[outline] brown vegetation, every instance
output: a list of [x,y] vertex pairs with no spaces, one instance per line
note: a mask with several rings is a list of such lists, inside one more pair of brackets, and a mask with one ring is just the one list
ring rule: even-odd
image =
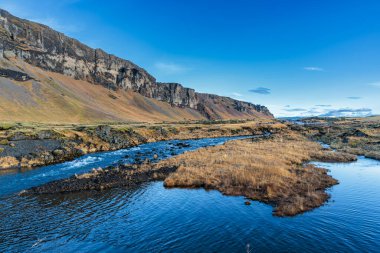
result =
[[330,145],[334,149],[356,155],[363,155],[370,158],[376,159],[380,159],[380,117],[369,117],[367,118],[342,118],[334,119],[336,118],[317,119],[305,119],[305,126],[290,126],[295,130],[303,133],[310,138],[314,140],[321,141]]
[[355,156],[322,148],[320,144],[308,140],[301,135],[291,131],[286,131],[267,137],[230,141],[223,145],[205,148],[183,154],[155,164],[145,163],[138,165],[125,165],[114,168],[96,169],[88,173],[74,176],[70,178],[56,181],[30,189],[25,193],[32,193],[45,194],[71,192],[85,190],[101,190],[114,187],[133,187],[145,182],[157,180],[163,180],[166,187],[204,188],[218,190],[227,195],[241,195],[253,200],[258,200],[274,206],[274,214],[278,216],[292,216],[312,209],[322,205],[330,197],[324,190],[338,183],[335,179],[328,175],[326,170],[307,163],[312,160],[319,160],[331,162],[343,162],[355,160]]
[[[19,165],[19,161],[15,158],[13,157],[8,156],[4,157],[0,157],[0,167],[1,169],[5,169],[14,168]],[[1,151],[0,153],[2,153]]]
[[290,216],[310,210],[323,204],[329,198],[325,190],[338,182],[328,175],[326,170],[309,164],[304,165],[305,162],[316,159],[326,159],[330,161],[349,161],[354,160],[352,156],[340,153],[335,153],[322,149],[318,143],[309,141],[299,135],[289,132],[285,135],[278,135],[266,140],[255,141],[243,140],[229,142],[224,145],[202,149],[177,156],[159,163],[158,167],[178,166],[177,171],[166,178],[164,183],[166,187],[177,187],[215,189],[227,195],[242,195],[248,198],[271,204],[275,207],[274,214],[278,216]]
[[262,134],[266,132],[279,132],[286,128],[285,125],[272,120],[261,119],[250,121],[236,121],[214,122],[191,122],[150,124],[132,123],[128,124],[124,123],[109,123],[106,125],[82,125],[60,124],[55,125],[23,123],[13,124],[13,127],[6,130],[0,131],[0,147],[4,150],[0,153],[0,157],[12,157],[19,162],[13,163],[12,167],[6,162],[2,163],[0,159],[0,169],[8,168],[28,167],[29,168],[70,160],[83,154],[96,152],[113,150],[125,148],[148,142],[177,139],[191,139],[213,137],[250,135],[257,134]]

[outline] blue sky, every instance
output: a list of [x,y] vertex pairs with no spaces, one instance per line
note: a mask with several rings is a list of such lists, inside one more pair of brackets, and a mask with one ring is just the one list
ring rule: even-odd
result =
[[46,24],[95,48],[101,48],[111,53],[134,62],[147,70],[156,77],[158,81],[178,82],[202,92],[214,93],[265,105],[277,116],[322,115],[338,116],[343,115],[359,115],[380,114],[380,1],[376,0],[307,0],[237,0],[233,1],[201,0],[184,1],[164,0],[157,1],[151,0],[111,0],[107,1],[89,0],[0,0],[0,6],[17,16]]

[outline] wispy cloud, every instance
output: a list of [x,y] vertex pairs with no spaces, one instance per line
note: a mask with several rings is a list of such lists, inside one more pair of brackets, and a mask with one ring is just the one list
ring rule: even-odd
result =
[[327,108],[324,106],[321,107],[317,105],[316,107],[306,108],[283,108],[282,111],[283,111],[282,115],[290,116],[295,117],[293,116],[307,117],[311,116],[332,117],[364,117],[373,115],[372,110],[373,109],[367,108]]
[[294,108],[290,109],[285,109],[285,111],[290,112],[302,112],[309,111],[307,109],[303,108]]
[[329,117],[360,117],[371,116],[372,114],[372,109],[366,108],[352,109],[354,108],[342,108],[344,109],[331,110],[325,113],[320,115],[320,116]]
[[369,83],[369,85],[375,87],[380,88],[380,81],[378,82]]
[[307,115],[312,115],[312,116],[316,115],[321,114],[321,111],[317,108],[312,108],[305,113]]
[[251,89],[248,91],[250,92],[264,95],[268,95],[271,94],[271,89],[263,87],[257,87],[259,88]]
[[324,69],[320,67],[310,66],[308,67],[304,67],[304,70],[309,71],[324,71]]
[[328,104],[324,105],[326,104],[321,104],[317,105],[314,106],[318,107],[330,107],[332,106]]
[[177,74],[186,72],[189,68],[184,67],[180,65],[172,63],[158,62],[154,65],[156,69],[165,74]]
[[351,96],[346,98],[349,98],[347,99],[356,100],[360,99],[363,97],[355,96]]
[[1,4],[1,8],[9,12],[14,15],[19,16],[24,16],[28,15],[29,12],[26,11],[26,8],[24,8],[19,4],[17,4],[13,2],[8,1],[8,2],[1,1],[0,4]]
[[[81,24],[70,24],[68,19],[59,19],[51,16],[51,13],[44,13],[37,11],[39,7],[28,4],[24,4],[8,2],[4,3],[1,1],[0,3],[2,8],[8,11],[12,14],[25,19],[46,25],[57,31],[68,34],[82,32],[86,28]],[[79,0],[63,0],[59,1],[44,2],[42,5],[46,8],[53,6],[56,8],[62,8],[65,6],[73,4],[81,1]]]
[[30,18],[30,20],[35,22],[38,23],[46,25],[53,29],[63,33],[78,33],[84,30],[83,26],[80,25],[64,24],[60,22],[56,19],[51,17],[46,17],[48,18]]
[[236,92],[234,92],[233,91],[232,96],[238,97],[242,97],[245,96],[241,94]]

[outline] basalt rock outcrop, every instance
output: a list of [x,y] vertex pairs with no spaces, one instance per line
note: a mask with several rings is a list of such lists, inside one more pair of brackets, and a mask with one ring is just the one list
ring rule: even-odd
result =
[[233,117],[274,117],[266,107],[236,100],[230,98],[207,94],[198,93],[177,83],[158,83],[155,78],[142,68],[131,62],[107,53],[100,49],[93,49],[80,42],[52,29],[47,26],[15,17],[6,11],[0,9],[0,58],[10,59],[15,58],[20,59],[30,64],[52,72],[60,73],[78,80],[83,80],[94,84],[98,84],[113,90],[121,89],[134,91],[146,97],[169,103],[173,106],[190,108],[200,111],[207,119],[221,119]]
[[18,81],[26,81],[32,79],[28,74],[22,72],[16,71],[10,69],[6,69],[0,68],[0,76],[3,77],[4,77]]

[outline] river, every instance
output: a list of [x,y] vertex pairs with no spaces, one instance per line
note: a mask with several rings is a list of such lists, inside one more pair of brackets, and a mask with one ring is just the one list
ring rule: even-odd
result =
[[[85,192],[69,194],[18,197],[17,192],[27,188],[87,171],[94,167],[105,166],[121,162],[133,162],[137,154],[141,159],[152,158],[155,153],[159,153],[159,159],[202,147],[221,144],[237,137],[179,141],[169,141],[145,144],[128,149],[87,155],[73,161],[23,172],[19,171],[0,175],[0,252],[194,252],[246,252],[248,247],[250,252],[319,252],[323,251],[346,252],[362,251],[367,252],[380,252],[380,162],[362,157],[356,162],[345,164],[316,163],[330,170],[333,177],[339,180],[340,184],[328,190],[332,197],[327,204],[310,212],[290,218],[280,218],[272,216],[272,207],[255,201],[249,206],[244,205],[244,197],[227,197],[215,191],[176,189],[165,189],[162,182],[147,183],[136,189],[114,189],[98,192]],[[191,145],[178,145],[183,143]]]

